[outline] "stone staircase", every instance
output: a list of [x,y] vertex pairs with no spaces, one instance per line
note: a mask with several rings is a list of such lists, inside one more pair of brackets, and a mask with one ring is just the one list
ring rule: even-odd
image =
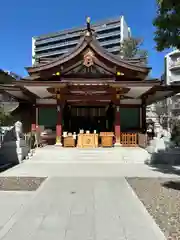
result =
[[148,155],[147,151],[138,147],[136,149],[135,147],[129,148],[125,147],[113,148],[102,148],[88,149],[66,148],[62,148],[55,146],[46,146],[48,147],[40,148],[36,149],[35,153],[31,159],[26,162],[41,163],[95,163],[143,163],[147,160],[148,156]]

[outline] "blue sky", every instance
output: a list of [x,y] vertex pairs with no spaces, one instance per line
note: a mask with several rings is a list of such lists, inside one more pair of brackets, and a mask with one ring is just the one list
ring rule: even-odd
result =
[[142,37],[144,40],[144,48],[148,50],[149,54],[149,64],[152,68],[151,77],[160,77],[163,71],[164,65],[164,57],[165,53],[158,53],[155,49],[155,44],[153,40],[153,35],[154,29],[152,23],[153,18],[155,15],[155,0],[113,0],[109,1],[95,0],[88,1],[78,0],[68,0],[64,1],[58,0],[33,0],[29,1],[21,0],[1,0],[1,13],[0,17],[1,21],[0,25],[1,29],[0,48],[0,68],[12,71],[23,76],[26,75],[25,66],[31,66],[32,42],[32,37],[37,35],[49,33],[63,29],[84,25],[86,16],[90,16],[92,21],[102,20],[108,18],[124,15],[127,23],[131,28],[133,36],[138,37]]

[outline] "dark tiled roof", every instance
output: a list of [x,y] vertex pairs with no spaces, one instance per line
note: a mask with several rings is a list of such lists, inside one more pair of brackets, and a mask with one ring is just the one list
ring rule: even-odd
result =
[[[48,61],[47,60],[38,64],[38,65],[32,67],[28,67],[27,69],[29,73],[36,72],[54,67],[58,65],[64,64],[66,62],[70,60],[82,52],[86,47],[90,47],[94,51],[102,57],[109,61],[113,64],[118,67],[122,67],[129,68],[129,69],[141,72],[147,73],[149,72],[151,68],[147,67],[142,61],[143,60],[139,58],[127,59],[123,59],[119,56],[113,54],[109,52],[99,44],[98,40],[96,39],[94,34],[88,30],[84,31],[84,36],[81,37],[80,40],[79,44],[69,52],[59,57],[59,58]],[[86,34],[89,33],[88,35]]]
[[15,77],[12,76],[6,72],[1,69],[0,70],[0,83],[4,83],[11,82],[13,80],[15,80]]

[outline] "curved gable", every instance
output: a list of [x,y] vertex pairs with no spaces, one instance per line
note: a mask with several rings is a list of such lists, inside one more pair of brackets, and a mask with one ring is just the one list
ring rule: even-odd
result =
[[36,72],[37,72],[50,69],[51,68],[62,65],[64,63],[69,61],[78,55],[86,48],[87,44],[87,41],[86,43],[85,38],[82,38],[80,42],[73,50],[68,53],[63,55],[55,60],[52,61],[48,63],[36,66],[30,67],[26,67],[27,70],[29,74]]
[[88,49],[93,51],[96,56],[101,58],[102,62],[106,61],[106,65],[110,65],[113,66],[113,69],[123,68],[132,71],[138,72],[147,75],[151,69],[147,67],[127,60],[121,59],[114,55],[110,53],[105,49],[101,47],[98,41],[92,33],[87,30],[77,46],[70,52],[57,59],[41,65],[26,68],[28,72],[30,75],[39,72],[47,70],[50,70],[54,68],[63,66],[66,64],[67,66],[69,62],[72,61],[79,56],[82,60],[85,55],[87,51],[86,50]]

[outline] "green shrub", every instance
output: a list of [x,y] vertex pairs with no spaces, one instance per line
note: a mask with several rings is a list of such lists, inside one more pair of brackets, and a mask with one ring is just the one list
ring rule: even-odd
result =
[[180,120],[179,120],[175,122],[174,125],[172,129],[171,137],[171,141],[176,145],[174,146],[178,146],[179,148],[180,144]]

